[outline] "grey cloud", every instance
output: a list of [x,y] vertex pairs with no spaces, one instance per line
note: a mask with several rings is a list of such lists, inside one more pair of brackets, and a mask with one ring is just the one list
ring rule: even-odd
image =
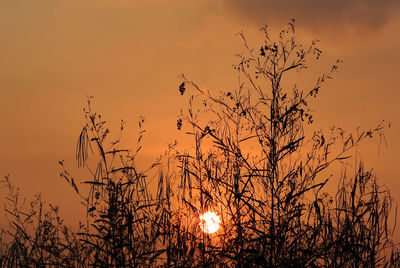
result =
[[298,21],[300,25],[315,29],[329,27],[336,27],[349,26],[357,28],[371,28],[375,29],[379,28],[399,13],[400,7],[400,0],[273,0],[223,0],[226,7],[231,11],[234,16],[254,22],[258,24],[269,24],[272,22],[287,22],[290,18],[294,18]]

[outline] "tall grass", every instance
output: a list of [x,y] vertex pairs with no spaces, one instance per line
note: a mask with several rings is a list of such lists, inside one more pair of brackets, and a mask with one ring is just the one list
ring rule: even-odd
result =
[[[267,27],[262,28],[265,40],[259,49],[250,49],[244,35],[240,34],[246,51],[240,55],[235,69],[238,73],[238,87],[215,96],[184,76],[180,89],[181,95],[190,87],[194,92],[189,98],[189,108],[179,119],[179,127],[186,126],[187,133],[193,137],[194,148],[192,152],[179,155],[183,177],[181,187],[186,189],[187,194],[181,197],[188,211],[193,210],[196,215],[209,210],[219,211],[225,225],[217,236],[205,237],[197,233],[193,234],[199,242],[198,250],[200,255],[212,258],[212,262],[232,266],[309,267],[377,266],[390,264],[386,249],[394,247],[391,239],[392,229],[388,223],[392,202],[389,192],[379,186],[372,171],[365,170],[362,162],[356,164],[356,176],[349,176],[345,165],[343,174],[335,174],[338,165],[348,162],[357,146],[372,136],[384,137],[383,129],[389,125],[384,121],[372,129],[351,134],[338,127],[333,127],[328,131],[318,130],[307,136],[312,126],[313,117],[310,106],[327,80],[332,78],[341,61],[337,61],[327,72],[317,79],[314,87],[302,90],[295,85],[289,90],[283,82],[290,72],[300,72],[307,67],[310,60],[318,60],[322,52],[317,46],[316,39],[306,46],[297,42],[294,21],[291,21],[275,40],[270,37]],[[329,180],[341,181],[341,186],[337,193],[332,195],[325,189]],[[204,259],[198,257],[197,264],[204,263]]]
[[[346,164],[352,159],[357,146],[375,136],[383,137],[387,122],[382,122],[374,128],[356,133],[349,133],[336,126],[327,131],[313,130],[313,118],[310,106],[327,80],[332,78],[341,61],[337,61],[328,72],[317,79],[314,87],[302,90],[295,85],[290,89],[282,84],[288,74],[306,69],[311,59],[319,59],[321,52],[315,40],[306,46],[296,40],[294,20],[276,38],[271,38],[267,27],[263,27],[264,42],[259,49],[251,50],[244,35],[240,34],[246,50],[238,56],[238,62],[234,67],[238,75],[238,87],[215,96],[182,75],[179,93],[188,97],[189,105],[177,120],[177,127],[192,138],[192,147],[183,148],[173,143],[164,155],[148,168],[142,169],[136,164],[141,148],[144,120],[139,120],[139,132],[136,150],[128,150],[120,146],[120,135],[112,139],[106,122],[91,107],[91,98],[84,111],[85,121],[77,143],[76,158],[79,167],[88,169],[89,179],[76,179],[61,161],[61,177],[73,188],[87,213],[85,221],[75,232],[65,225],[58,214],[58,208],[44,203],[39,195],[31,204],[22,204],[17,190],[6,176],[2,181],[9,191],[5,208],[11,226],[3,231],[1,252],[1,266],[130,267],[309,267],[394,267],[400,265],[400,254],[392,238],[393,228],[389,224],[393,204],[389,191],[380,187],[372,170],[368,170],[362,162],[356,162],[354,176]],[[221,217],[221,228],[211,235],[201,231],[199,215],[207,211],[213,211]],[[340,182],[338,192],[328,192],[327,183],[333,180]],[[121,133],[125,125],[121,122]]]
[[85,246],[79,240],[78,234],[66,226],[58,213],[59,211],[58,207],[46,204],[38,194],[33,201],[28,202],[20,196],[18,188],[13,185],[8,176],[6,176],[0,181],[8,190],[8,194],[4,205],[4,209],[8,217],[9,224],[8,229],[1,229],[0,260],[0,267],[25,267],[29,266],[40,267],[52,266],[63,267],[78,267],[87,263],[85,256]]

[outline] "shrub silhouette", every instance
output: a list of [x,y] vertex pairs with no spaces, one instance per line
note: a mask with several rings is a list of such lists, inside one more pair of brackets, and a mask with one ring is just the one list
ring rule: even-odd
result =
[[[261,29],[266,40],[259,50],[250,49],[243,34],[240,34],[247,52],[239,56],[239,62],[234,68],[238,71],[239,85],[236,90],[223,92],[217,98],[182,75],[182,85],[193,88],[196,95],[191,96],[188,111],[180,117],[190,130],[195,145],[192,153],[180,153],[183,188],[188,191],[180,197],[187,206],[188,217],[195,216],[210,209],[220,212],[225,226],[218,236],[210,238],[196,233],[192,234],[202,246],[198,247],[205,259],[215,264],[220,263],[230,266],[305,267],[315,266],[332,267],[377,266],[390,263],[385,256],[385,250],[393,245],[390,240],[391,228],[387,225],[392,202],[389,192],[380,188],[372,172],[365,170],[362,161],[358,164],[356,176],[352,177],[345,175],[330,175],[335,163],[343,162],[351,157],[352,150],[365,139],[377,135],[383,137],[383,130],[387,123],[382,121],[376,128],[354,134],[348,133],[337,127],[332,127],[328,133],[321,130],[307,136],[306,128],[314,122],[309,106],[325,82],[330,79],[340,64],[339,59],[329,72],[318,78],[314,87],[308,90],[300,90],[295,84],[291,91],[281,83],[289,73],[307,68],[307,62],[312,58],[320,59],[321,51],[314,40],[307,48],[296,41],[294,21],[291,21],[274,42],[270,37],[266,26]],[[325,190],[327,181],[332,179],[341,180],[341,188],[333,197]],[[199,266],[205,260],[198,257]]]
[[9,193],[6,199],[5,208],[8,218],[10,224],[8,230],[1,229],[0,252],[0,267],[26,267],[30,266],[39,267],[49,266],[72,267],[76,267],[86,263],[84,246],[79,240],[77,234],[65,225],[58,214],[58,208],[43,202],[41,196],[37,195],[34,200],[28,203],[25,199],[21,199],[18,188],[13,185],[8,176],[1,180],[2,184],[7,187]]
[[[86,247],[90,265],[105,267],[132,267],[149,265],[156,263],[157,257],[165,251],[157,246],[160,232],[160,211],[157,207],[158,202],[149,195],[146,171],[140,171],[136,166],[135,161],[137,154],[141,149],[140,144],[144,130],[142,130],[143,118],[139,122],[140,130],[138,140],[138,147],[133,153],[129,150],[119,148],[119,138],[107,144],[107,138],[110,132],[105,126],[105,121],[102,121],[101,116],[91,110],[91,104],[89,98],[88,106],[85,110],[85,117],[87,122],[83,128],[77,144],[77,160],[79,166],[89,166],[87,162],[89,150],[97,150],[98,157],[96,169],[92,173],[92,180],[87,180],[83,183],[90,185],[87,197],[81,196],[87,210],[87,225],[85,231],[80,233],[82,242]],[[64,170],[61,175],[68,181],[78,194],[80,194],[78,189],[68,171]],[[123,122],[121,122],[121,132],[123,129]],[[156,162],[150,169],[157,166]]]
[[[7,177],[3,180],[9,188],[8,209],[11,227],[5,234],[12,239],[2,243],[1,258],[2,266],[52,265],[63,266],[129,267],[146,266],[179,267],[357,267],[400,266],[399,251],[391,239],[393,230],[388,223],[392,205],[390,193],[379,186],[372,170],[367,170],[362,162],[357,163],[354,175],[350,176],[346,163],[351,159],[357,145],[374,136],[381,136],[388,123],[382,122],[370,130],[348,133],[338,127],[332,127],[327,132],[322,130],[312,131],[313,118],[309,105],[317,96],[321,88],[337,69],[340,61],[318,79],[311,89],[303,90],[294,85],[290,91],[283,83],[288,74],[307,68],[310,60],[319,58],[322,53],[315,40],[307,47],[296,41],[294,19],[275,39],[270,37],[267,27],[263,27],[264,43],[256,51],[250,48],[243,34],[239,34],[246,49],[234,67],[238,74],[238,88],[215,96],[182,75],[179,90],[180,95],[189,96],[189,107],[177,119],[177,127],[192,138],[192,148],[181,148],[175,144],[171,145],[163,156],[145,170],[138,168],[135,161],[141,148],[143,119],[139,123],[140,130],[136,150],[120,149],[119,138],[110,141],[110,132],[100,115],[91,110],[91,98],[85,111],[86,122],[79,137],[76,150],[78,166],[87,168],[91,176],[90,180],[75,180],[61,162],[62,171],[61,175],[80,197],[87,212],[86,222],[75,232],[65,226],[57,214],[59,210],[51,205],[47,211],[40,197],[25,211],[19,208],[18,194]],[[215,234],[201,232],[199,215],[208,211],[215,211],[221,218],[221,228]],[[329,180],[338,180],[340,188],[331,195],[326,188]],[[151,176],[157,176],[156,186],[151,183]],[[79,183],[87,184],[88,190],[80,189]]]

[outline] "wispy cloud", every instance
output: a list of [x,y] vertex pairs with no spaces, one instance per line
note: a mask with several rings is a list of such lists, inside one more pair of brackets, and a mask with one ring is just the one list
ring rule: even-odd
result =
[[387,23],[398,14],[400,13],[400,0],[338,0],[332,1],[310,0],[284,0],[280,1],[274,0],[223,0],[226,7],[231,11],[234,16],[259,24],[275,22],[286,22],[291,18],[296,18],[303,26],[314,29],[338,27],[348,27],[360,29],[370,29],[374,30],[378,29]]

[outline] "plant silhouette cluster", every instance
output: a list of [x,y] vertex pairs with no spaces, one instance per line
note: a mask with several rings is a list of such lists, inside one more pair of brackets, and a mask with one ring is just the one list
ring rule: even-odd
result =
[[[177,128],[185,132],[191,140],[191,147],[181,148],[175,144],[171,145],[165,154],[147,169],[141,170],[136,163],[141,146],[144,119],[139,121],[139,135],[136,150],[120,149],[120,137],[111,141],[109,130],[100,115],[91,110],[91,98],[85,111],[85,123],[78,140],[76,151],[78,166],[87,168],[91,179],[76,180],[61,162],[61,177],[73,188],[87,211],[86,221],[76,230],[67,227],[58,215],[58,208],[44,203],[39,196],[30,204],[21,203],[18,191],[7,177],[3,180],[9,191],[5,208],[11,227],[3,233],[0,251],[1,266],[10,267],[20,266],[101,267],[357,267],[400,267],[400,253],[391,238],[394,228],[389,223],[393,203],[389,191],[380,187],[372,170],[365,169],[363,162],[355,162],[354,172],[350,172],[348,163],[355,153],[357,146],[367,139],[377,136],[383,139],[384,122],[369,130],[349,133],[338,127],[331,127],[328,131],[312,130],[313,116],[309,107],[326,81],[331,78],[337,69],[340,61],[318,79],[312,88],[305,90],[295,85],[290,88],[283,82],[291,74],[307,68],[310,60],[319,58],[322,53],[314,40],[307,47],[296,40],[294,20],[275,39],[270,37],[268,27],[263,27],[264,42],[257,50],[250,49],[244,35],[240,33],[245,49],[234,68],[238,74],[238,87],[215,96],[182,75],[178,93],[189,98],[189,105],[177,119]],[[200,214],[211,210],[221,217],[221,227],[216,233],[208,234],[200,231]],[[333,180],[340,183],[337,192],[328,191],[328,183]],[[121,121],[121,133],[124,125]]]

